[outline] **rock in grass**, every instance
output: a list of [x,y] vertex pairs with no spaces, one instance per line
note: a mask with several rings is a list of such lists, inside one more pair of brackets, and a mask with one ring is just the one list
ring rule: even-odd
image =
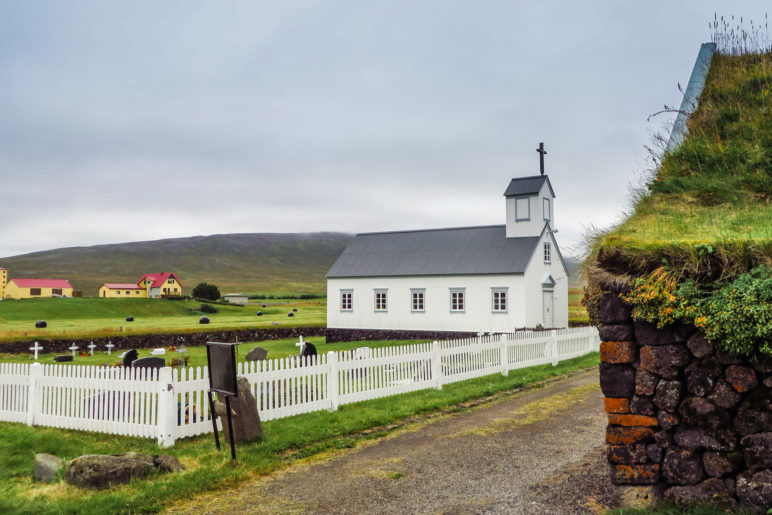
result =
[[45,482],[51,482],[57,475],[64,462],[61,458],[50,454],[42,453],[35,455],[33,466],[33,472],[36,479]]
[[151,471],[157,469],[162,472],[173,472],[185,469],[176,458],[166,455],[159,455],[153,456],[131,452],[117,455],[86,455],[76,458],[67,464],[65,475],[66,482],[76,486],[92,488],[104,488],[114,484],[126,483],[134,479],[146,477]]
[[210,323],[210,319],[209,318],[205,316],[201,316],[199,320],[199,323],[202,324],[208,324]]

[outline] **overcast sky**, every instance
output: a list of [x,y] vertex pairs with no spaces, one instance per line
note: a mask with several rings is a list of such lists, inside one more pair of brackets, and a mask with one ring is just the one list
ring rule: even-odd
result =
[[362,232],[505,223],[504,191],[511,178],[538,174],[537,142],[545,141],[547,170],[556,193],[555,222],[563,252],[572,254],[586,226],[609,226],[623,211],[627,189],[647,166],[644,146],[666,118],[647,124],[646,117],[666,104],[680,105],[677,83],[687,83],[700,43],[709,41],[708,23],[715,13],[763,20],[768,1],[448,1],[147,1],[0,1],[0,228],[0,257],[56,248],[222,233],[335,231]]

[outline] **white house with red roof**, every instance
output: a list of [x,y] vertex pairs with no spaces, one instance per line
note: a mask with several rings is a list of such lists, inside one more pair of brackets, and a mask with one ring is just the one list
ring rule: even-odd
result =
[[182,285],[175,273],[163,273],[157,273],[145,274],[135,283],[105,283],[100,286],[98,296],[105,298],[158,298],[170,296],[182,296]]
[[62,279],[41,279],[19,278],[11,278],[5,286],[4,298],[13,299],[20,299],[64,296],[68,297],[72,296],[73,289],[68,280]]

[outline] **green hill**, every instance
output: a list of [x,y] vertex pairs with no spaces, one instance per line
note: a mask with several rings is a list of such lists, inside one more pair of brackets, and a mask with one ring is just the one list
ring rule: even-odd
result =
[[65,248],[27,254],[0,259],[0,266],[8,270],[9,278],[68,278],[75,289],[87,296],[96,296],[98,288],[104,282],[135,282],[143,273],[162,272],[177,272],[187,295],[198,282],[215,283],[223,294],[233,292],[278,293],[323,293],[325,289],[325,274],[351,239],[351,235],[340,233],[304,233],[290,234],[257,233],[202,236],[84,247]]

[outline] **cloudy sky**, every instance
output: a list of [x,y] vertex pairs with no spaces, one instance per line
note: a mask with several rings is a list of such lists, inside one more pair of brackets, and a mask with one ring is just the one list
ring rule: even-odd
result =
[[767,1],[522,1],[508,0],[220,2],[178,1],[23,1],[0,0],[0,227],[0,257],[56,248],[220,233],[334,231],[359,232],[505,223],[503,192],[512,177],[538,174],[537,142],[547,144],[547,170],[556,192],[558,242],[571,254],[586,227],[611,225],[624,209],[628,185],[637,183],[647,164],[644,146],[668,118],[645,119],[664,104],[679,105],[678,83],[687,83],[700,43],[710,40],[708,24],[715,12],[763,21]]

